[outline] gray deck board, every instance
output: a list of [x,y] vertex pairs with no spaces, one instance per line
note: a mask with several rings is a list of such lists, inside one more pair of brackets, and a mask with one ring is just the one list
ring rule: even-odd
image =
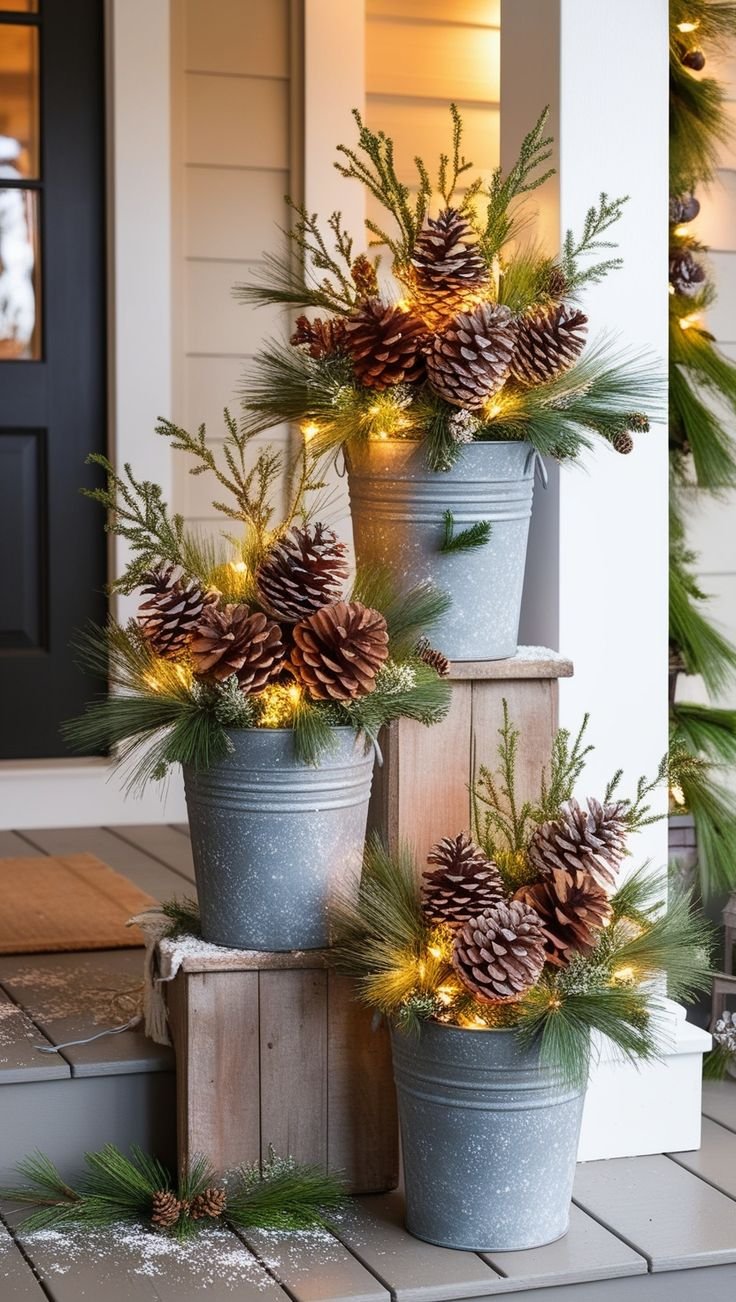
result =
[[731,1198],[736,1199],[736,1134],[704,1116],[702,1124],[702,1137],[700,1150],[668,1155],[677,1163]]
[[0,988],[0,1085],[14,1084],[42,1080],[67,1078],[71,1075],[69,1065],[57,1055],[42,1054],[33,1046],[39,1043],[47,1045],[51,1043],[25,1011],[21,1008]]
[[9,857],[17,858],[27,856],[33,853],[33,849],[29,845],[18,833],[7,830],[0,830],[0,857],[4,858]]
[[504,1277],[504,1285],[507,1290],[525,1290],[542,1286],[558,1286],[648,1273],[646,1259],[573,1204],[571,1211],[569,1234],[554,1243],[528,1251],[480,1254]]
[[403,1225],[403,1198],[399,1193],[359,1198],[356,1214],[348,1214],[336,1223],[336,1234],[349,1249],[381,1282],[390,1288],[397,1302],[444,1302],[451,1299],[489,1296],[497,1293],[500,1277],[481,1257],[475,1254],[435,1247],[408,1236]]
[[322,1230],[292,1234],[249,1230],[240,1232],[240,1236],[296,1302],[390,1302],[390,1293],[363,1264],[354,1256],[330,1233]]
[[156,859],[169,868],[185,877],[192,883],[194,882],[194,870],[190,839],[175,828],[167,825],[113,826],[109,830],[126,842]]
[[736,1132],[736,1080],[728,1079],[718,1082],[704,1082],[703,1089],[702,1109],[703,1115],[731,1130]]
[[736,1262],[736,1203],[665,1156],[651,1156],[634,1159],[618,1159],[578,1165],[574,1188],[575,1202],[646,1258],[652,1271],[681,1270]]
[[4,1302],[44,1302],[45,1296],[29,1265],[4,1225],[0,1221],[0,1299]]
[[185,1247],[141,1229],[122,1226],[91,1232],[72,1230],[61,1233],[43,1232],[18,1237],[53,1302],[140,1302],[200,1302],[203,1297],[212,1302],[287,1302],[285,1294],[240,1240],[226,1228],[207,1229]]
[[[125,1022],[132,1016],[128,1002],[121,1006],[114,997],[126,991],[137,991],[142,985],[142,949],[40,955],[0,957],[0,985],[42,1030],[52,1045],[61,1045],[70,1040],[82,1039]],[[71,1067],[72,1075],[79,1076],[165,1071],[173,1069],[173,1055],[169,1048],[154,1044],[138,1029],[98,1039],[89,1044],[63,1048],[59,1054]]]
[[42,854],[57,855],[85,852],[93,854],[125,876],[158,900],[191,893],[189,879],[107,829],[101,828],[65,828],[59,829],[26,831],[21,834],[32,848],[24,850],[25,855],[35,851]]

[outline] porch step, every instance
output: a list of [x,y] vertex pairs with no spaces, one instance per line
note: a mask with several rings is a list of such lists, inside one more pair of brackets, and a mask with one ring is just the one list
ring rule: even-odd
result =
[[138,1029],[45,1053],[70,1040],[84,1039],[130,1019],[135,993],[142,984],[142,950],[115,950],[86,953],[0,957],[0,1182],[7,1181],[17,1160],[34,1149],[41,1149],[68,1171],[78,1171],[83,1153],[112,1141],[125,1149],[135,1142],[171,1162],[175,1152],[175,1082],[172,1050],[152,1044]]

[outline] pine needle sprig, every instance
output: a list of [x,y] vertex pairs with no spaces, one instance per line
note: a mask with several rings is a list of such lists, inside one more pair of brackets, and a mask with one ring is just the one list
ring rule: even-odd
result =
[[611,271],[623,266],[623,259],[619,257],[605,259],[584,267],[579,266],[580,260],[600,250],[617,248],[616,242],[600,238],[621,218],[623,205],[628,201],[628,195],[611,200],[606,193],[601,193],[597,207],[591,206],[586,215],[580,237],[576,238],[571,228],[566,231],[561,259],[561,266],[566,280],[566,294],[575,295],[583,285],[599,283]]
[[108,513],[105,527],[106,531],[127,541],[133,554],[122,575],[112,583],[111,590],[128,594],[141,584],[143,575],[162,560],[178,566],[183,564],[185,541],[184,517],[177,513],[170,515],[160,486],[150,481],[136,479],[130,465],[126,462],[121,476],[106,456],[94,452],[86,458],[87,464],[100,465],[107,477],[106,488],[82,489],[83,495],[102,504]]
[[183,935],[199,936],[201,932],[201,917],[198,902],[194,898],[186,896],[181,898],[176,897],[163,901],[160,907],[162,912],[169,922],[169,926],[165,933],[166,938],[176,938]]
[[678,701],[672,706],[673,735],[680,740],[690,754],[704,753],[713,761],[736,766],[736,709],[732,709]]
[[558,817],[561,805],[572,797],[575,786],[584,769],[588,757],[595,747],[591,744],[584,744],[590,716],[586,712],[572,744],[569,729],[559,728],[553,740],[548,777],[546,768],[543,768],[540,783],[540,802],[532,811],[531,815],[535,823],[541,823]]
[[516,769],[520,731],[511,723],[508,703],[504,697],[502,705],[503,719],[499,729],[498,764],[497,771],[481,764],[478,778],[473,784],[474,825],[480,844],[490,859],[504,851],[514,853],[525,850],[529,836],[529,827],[534,815],[534,807],[530,801],[519,802],[516,791]]
[[396,221],[399,232],[398,238],[392,238],[388,233],[371,221],[366,221],[366,226],[373,235],[375,243],[386,245],[390,250],[397,265],[405,265],[410,259],[419,228],[416,207],[412,208],[409,187],[400,181],[396,170],[393,141],[382,131],[373,132],[364,122],[358,110],[354,108],[353,116],[358,128],[358,141],[356,150],[340,144],[337,151],[346,161],[336,161],[334,166],[343,177],[360,181],[372,196]]
[[471,550],[475,550],[486,545],[490,539],[492,528],[490,521],[479,521],[464,529],[456,532],[454,515],[451,510],[446,510],[443,514],[444,530],[438,551],[444,554],[451,554]]
[[278,1159],[271,1150],[268,1161],[261,1166],[239,1167],[235,1173],[235,1191],[228,1195],[227,1220],[237,1228],[294,1231],[325,1227],[329,1224],[329,1213],[343,1209],[348,1201],[343,1185],[338,1178],[317,1167]]
[[249,306],[283,306],[297,308],[313,308],[335,315],[345,315],[351,307],[343,294],[325,277],[319,282],[311,275],[308,267],[296,265],[289,248],[285,254],[264,254],[252,281],[237,283],[232,290],[235,299]]
[[500,166],[494,170],[487,193],[488,200],[483,229],[479,243],[486,261],[490,265],[515,232],[515,221],[509,207],[515,199],[536,189],[556,173],[553,167],[540,172],[544,163],[552,157],[553,137],[544,134],[549,115],[548,106],[522,141],[517,160],[505,176]]
[[542,1064],[558,1072],[568,1086],[582,1088],[587,1082],[591,1060],[591,1031],[595,1031],[616,1047],[624,1059],[634,1063],[656,1059],[661,1048],[648,1004],[639,989],[603,985],[593,991],[576,993],[563,993],[553,984],[536,986],[520,1004],[518,1031],[521,1043],[530,1046],[538,1042]]
[[399,660],[411,655],[418,639],[422,634],[430,631],[450,606],[450,597],[426,581],[402,592],[397,585],[395,577],[391,571],[381,566],[361,567],[356,574],[350,598],[380,612],[386,618],[392,657]]

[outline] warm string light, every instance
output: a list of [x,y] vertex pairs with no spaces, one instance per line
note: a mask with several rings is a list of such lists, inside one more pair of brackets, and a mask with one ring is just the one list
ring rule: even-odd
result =
[[313,421],[305,421],[300,427],[303,438],[306,443],[310,442],[315,437],[320,433],[320,427]]
[[691,33],[699,28],[700,24],[700,20],[693,20],[691,21],[683,21],[677,25],[678,29],[681,33]]
[[242,575],[246,573],[248,568],[246,562],[242,561],[233,561],[229,563],[232,571],[237,574]]
[[612,979],[615,984],[622,985],[630,985],[634,984],[635,978],[635,971],[633,967],[629,965],[624,965],[614,970]]
[[679,323],[681,329],[688,330],[701,324],[701,318],[699,313],[692,313],[680,318]]
[[673,234],[678,237],[684,237],[691,234],[689,223],[681,223],[674,227]]
[[677,784],[670,785],[669,793],[673,803],[679,806],[684,806],[686,802],[685,796],[682,787]]
[[295,683],[289,684],[275,684],[268,687],[259,696],[260,712],[258,720],[259,726],[270,728],[290,727],[292,723],[295,710],[301,698],[301,688]]

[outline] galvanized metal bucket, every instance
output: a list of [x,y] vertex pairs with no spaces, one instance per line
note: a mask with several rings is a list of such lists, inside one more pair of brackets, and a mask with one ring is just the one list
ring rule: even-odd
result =
[[263,951],[282,951],[320,948],[328,945],[328,905],[330,892],[337,880],[358,879],[363,852],[374,755],[349,727],[334,728],[334,747],[314,768],[296,760],[291,729],[245,729],[228,731],[234,751],[205,770],[183,769],[204,940],[224,946]]
[[553,1073],[541,1067],[537,1049],[522,1049],[513,1031],[474,1031],[427,1021],[418,1037],[395,1031],[392,1036],[394,1071],[398,1095],[405,1181],[407,1230],[418,1238],[437,1245],[472,1251],[502,1251],[528,1249],[551,1242],[566,1234],[585,1090],[565,1087]]
[[[533,447],[525,442],[477,442],[464,447],[456,464],[447,472],[434,472],[427,467],[423,444],[414,441],[388,439],[359,443],[349,449],[347,467],[357,564],[378,563],[392,570],[403,588],[428,579],[452,597],[452,607],[432,632],[432,641],[452,660],[504,659],[516,653],[536,459]],[[448,553],[440,552],[446,511],[452,512],[457,533],[482,520],[491,522],[490,542],[477,549]]]

